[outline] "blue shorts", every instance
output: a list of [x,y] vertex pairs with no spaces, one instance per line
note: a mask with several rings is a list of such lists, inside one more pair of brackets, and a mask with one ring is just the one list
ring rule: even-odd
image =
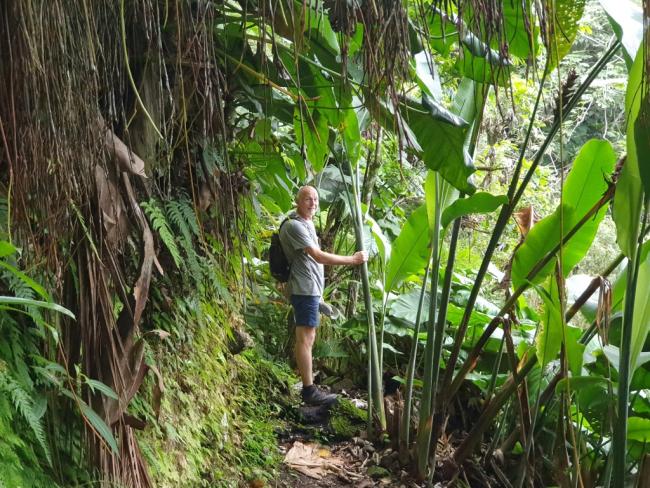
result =
[[319,308],[320,296],[291,295],[290,300],[293,307],[295,324],[299,326],[318,327],[320,320],[320,315]]

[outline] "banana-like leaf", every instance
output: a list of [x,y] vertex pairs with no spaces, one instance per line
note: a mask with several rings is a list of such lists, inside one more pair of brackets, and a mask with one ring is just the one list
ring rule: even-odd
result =
[[539,50],[538,40],[539,30],[537,25],[530,26],[531,32],[526,31],[526,24],[530,23],[531,15],[532,1],[528,0],[522,1],[503,0],[503,17],[505,34],[508,45],[508,49],[510,54],[521,59],[527,59],[532,56],[536,56]]
[[632,349],[630,355],[630,364],[635,367],[650,330],[650,254],[647,254],[641,264],[640,264],[636,290],[632,324],[632,339],[631,343]]
[[641,6],[628,0],[600,0],[600,4],[606,12],[613,29],[616,35],[623,47],[623,53],[629,70],[632,65],[639,47],[643,38],[643,11]]
[[491,213],[508,202],[507,196],[503,195],[495,195],[485,192],[479,192],[466,198],[457,200],[444,210],[442,217],[442,226],[446,227],[457,218],[467,215],[477,213]]
[[638,115],[634,124],[633,132],[634,136],[634,142],[636,146],[636,153],[639,171],[643,188],[646,196],[650,195],[650,93],[647,88],[647,82],[643,85],[644,91],[639,110]]
[[644,443],[650,442],[650,419],[636,416],[628,417],[627,426],[627,435],[628,439]]
[[[498,51],[493,49],[470,30],[463,21],[454,15],[448,16],[436,8],[432,8],[427,18],[431,45],[434,49],[444,55],[448,55],[451,51],[455,44],[459,43],[461,47],[455,66],[459,73],[474,80],[484,83],[492,83],[505,86],[509,80],[511,63],[500,55]],[[462,38],[458,39],[458,32],[463,32]]]
[[452,113],[430,98],[425,96],[420,107],[409,106],[406,111],[407,122],[422,150],[422,159],[428,168],[439,172],[441,176],[457,189],[469,194],[474,192],[475,188],[469,180],[474,170],[471,157],[467,152],[464,145],[468,128],[467,122]]
[[[531,24],[533,19],[531,10],[532,4],[531,0],[520,1],[502,0],[496,4],[498,13],[503,20],[503,28],[504,40],[497,36],[487,39],[485,34],[487,30],[483,22],[478,28],[474,28],[474,32],[479,35],[484,43],[489,44],[493,49],[500,50],[500,44],[505,40],[507,44],[509,54],[518,58],[525,60],[539,51],[538,39],[539,33],[539,27],[533,24],[529,28],[530,34],[526,26]],[[478,11],[472,8],[472,3],[468,2],[464,8],[463,17],[468,24],[476,24]]]
[[555,358],[560,349],[562,342],[563,331],[562,310],[561,311],[557,281],[552,276],[547,287],[535,286],[535,289],[544,302],[544,310],[542,316],[542,327],[536,339],[536,352],[540,365],[543,367]]
[[642,90],[644,86],[644,56],[643,49],[639,49],[628,79],[625,108],[627,124],[627,158],[617,181],[613,207],[613,218],[616,225],[618,245],[624,254],[629,258],[634,255],[637,243],[642,206],[643,190],[640,167],[640,162],[637,152],[637,145],[635,139],[635,122],[639,113],[643,96]]
[[[417,311],[421,290],[417,289],[406,293],[398,295],[397,298],[390,302],[389,314],[405,322],[412,327],[416,319]],[[481,311],[473,310],[469,322],[469,328],[486,326],[492,319],[492,316]],[[450,323],[455,324],[459,322],[464,312],[464,307],[451,303],[450,302],[448,310],[447,319]],[[430,297],[430,292],[425,292],[424,301],[420,322],[425,324],[428,320]]]
[[430,54],[424,50],[415,55],[412,61],[414,67],[412,75],[418,84],[423,93],[425,93],[435,100],[440,100],[442,97],[442,89],[440,79],[436,65]]
[[[524,242],[517,250],[514,255],[511,274],[514,287],[518,288],[526,281],[526,277],[540,259],[553,249],[560,241],[563,235],[570,231],[598,201],[607,189],[607,179],[615,166],[616,156],[610,142],[594,139],[587,142],[581,149],[563,186],[563,203],[554,213],[538,222],[528,233]],[[607,210],[604,206],[595,216],[583,225],[563,247],[563,273],[566,277],[574,266],[581,261],[588,251]],[[556,259],[552,259],[542,271],[533,279],[533,283],[539,283],[554,269]]]
[[[441,206],[440,210],[441,214],[457,199],[458,193],[456,189],[443,179],[437,176],[436,172],[429,170],[425,182],[425,203],[427,207],[428,222],[430,231],[434,231],[436,207],[437,203]],[[443,224],[440,228],[444,228]]]
[[327,119],[317,110],[310,110],[306,108],[300,110],[297,106],[294,111],[294,130],[296,137],[296,141],[299,146],[304,145],[306,150],[306,156],[314,171],[318,172],[323,169],[328,152],[328,148],[329,128]]
[[576,391],[587,387],[598,386],[607,386],[610,381],[608,378],[601,376],[571,376],[573,377],[561,379],[557,384],[555,390],[557,392],[563,392]]
[[391,256],[392,248],[390,241],[386,236],[379,225],[370,215],[366,215],[366,225],[368,225],[371,234],[374,239],[376,248],[381,258],[383,263],[389,262]]
[[387,294],[407,277],[422,270],[426,264],[429,254],[429,248],[430,236],[426,206],[422,205],[414,211],[405,223],[400,233],[393,243],[391,257],[386,268],[386,285],[385,290]]

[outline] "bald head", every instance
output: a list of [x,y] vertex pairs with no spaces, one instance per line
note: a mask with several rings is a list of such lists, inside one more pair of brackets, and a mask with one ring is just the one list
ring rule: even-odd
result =
[[312,186],[307,185],[300,188],[296,197],[297,209],[297,213],[303,218],[307,220],[311,220],[317,211],[318,205],[318,191]]

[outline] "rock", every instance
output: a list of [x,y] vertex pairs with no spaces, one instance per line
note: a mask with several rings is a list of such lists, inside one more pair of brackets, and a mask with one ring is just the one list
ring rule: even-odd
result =
[[322,424],[326,423],[329,419],[331,406],[326,405],[314,406],[301,405],[298,410],[302,421],[306,424]]
[[345,378],[341,380],[332,385],[333,390],[335,391],[350,390],[354,388],[355,386],[352,380],[348,378]]
[[364,451],[370,454],[374,453],[376,449],[375,449],[373,445],[369,443],[367,443],[363,448]]

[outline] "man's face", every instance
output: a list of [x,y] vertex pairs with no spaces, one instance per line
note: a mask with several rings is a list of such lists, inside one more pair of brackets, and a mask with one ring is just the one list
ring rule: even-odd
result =
[[303,187],[298,195],[297,202],[297,209],[300,216],[307,219],[311,219],[315,214],[317,210],[319,201],[317,191],[311,187]]

